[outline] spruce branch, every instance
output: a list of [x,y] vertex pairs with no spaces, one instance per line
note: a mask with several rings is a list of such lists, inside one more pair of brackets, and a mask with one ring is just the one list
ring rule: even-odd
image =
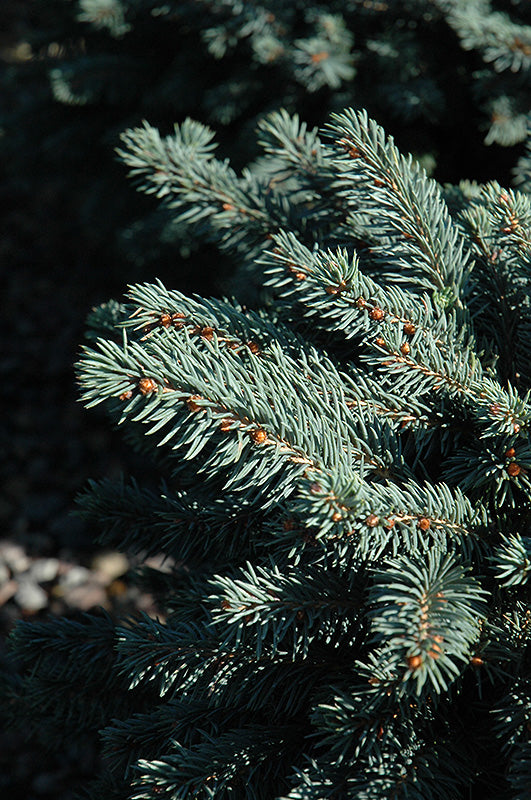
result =
[[286,298],[294,297],[303,305],[305,313],[324,321],[326,328],[344,331],[347,337],[361,336],[371,349],[367,362],[388,374],[394,390],[403,390],[413,401],[429,393],[444,392],[448,397],[457,396],[482,424],[482,436],[514,434],[527,425],[528,416],[527,399],[522,399],[510,385],[506,391],[482,371],[481,363],[463,331],[459,336],[457,319],[439,313],[427,296],[416,308],[412,297],[396,287],[385,289],[361,274],[356,254],[350,259],[345,251],[332,252],[310,251],[291,234],[281,234],[274,239],[276,245],[273,254],[264,259],[267,264],[273,263],[271,285],[278,287]]
[[497,571],[497,578],[503,586],[508,587],[514,586],[526,583],[531,569],[531,539],[528,537],[521,537],[518,533],[504,538],[502,546],[495,551],[494,561]]
[[198,123],[190,121],[187,130],[176,127],[174,136],[161,137],[156,129],[144,122],[144,128],[135,128],[122,135],[123,147],[117,151],[124,163],[131,168],[130,174],[137,182],[142,191],[162,199],[174,213],[176,220],[193,226],[226,249],[260,251],[270,234],[279,228],[284,221],[293,217],[287,200],[272,188],[264,185],[247,170],[240,179],[228,163],[211,157],[210,131]]
[[260,658],[264,642],[269,645],[268,650],[272,655],[288,647],[294,661],[308,656],[310,645],[315,641],[321,641],[328,645],[338,644],[337,633],[340,628],[344,637],[357,638],[360,624],[359,613],[362,607],[360,592],[351,587],[337,575],[297,568],[281,572],[275,565],[268,569],[248,565],[237,574],[215,577],[211,583],[213,593],[210,598],[213,605],[213,623],[225,632],[224,644],[236,647],[249,639],[256,645],[256,657]]
[[372,616],[375,641],[381,648],[381,658],[394,665],[397,681],[414,681],[416,694],[420,694],[426,684],[438,693],[447,689],[460,673],[458,662],[469,664],[472,644],[478,639],[480,622],[487,612],[485,601],[486,592],[470,577],[465,577],[465,569],[451,557],[432,551],[424,563],[405,556],[390,561],[388,568],[377,572],[370,599],[374,606]]
[[480,50],[486,63],[492,63],[497,73],[507,70],[513,72],[527,72],[531,65],[531,26],[523,25],[511,20],[508,14],[494,11],[490,2],[482,0],[450,0],[449,7],[448,21],[460,38],[462,46],[467,50]]
[[387,242],[382,241],[377,251],[384,262],[394,261],[402,272],[415,280],[423,289],[431,290],[439,303],[445,307],[454,307],[463,313],[462,293],[469,269],[468,255],[464,249],[436,183],[427,177],[422,168],[409,157],[405,157],[398,151],[392,139],[364,112],[350,109],[342,114],[332,116],[332,122],[327,127],[327,137],[333,141],[334,163],[346,202],[355,210],[360,206],[371,214],[371,225],[380,238],[389,237]]

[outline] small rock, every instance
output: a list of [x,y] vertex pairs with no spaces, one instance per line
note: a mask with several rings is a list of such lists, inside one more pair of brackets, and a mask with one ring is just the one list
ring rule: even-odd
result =
[[18,587],[14,595],[15,600],[21,609],[31,612],[40,610],[48,605],[48,598],[46,592],[35,582],[22,575],[18,582]]
[[87,582],[91,576],[90,570],[80,565],[73,565],[67,571],[62,574],[59,582],[61,587],[66,590],[67,589],[79,586]]
[[100,553],[93,558],[91,566],[94,571],[98,573],[98,577],[106,584],[110,583],[117,578],[123,575],[129,568],[129,562],[126,556],[120,552],[112,551],[113,552]]
[[7,540],[0,541],[0,560],[4,562],[11,570],[15,574],[25,572],[29,567],[31,562],[22,547],[19,545]]
[[145,566],[159,571],[166,574],[172,573],[176,563],[172,557],[162,553],[155,555],[148,558],[143,562],[143,566]]
[[56,578],[58,572],[59,562],[57,558],[37,558],[29,567],[28,574],[32,579],[38,583],[44,583],[52,581]]
[[18,587],[17,581],[13,580],[9,580],[0,586],[0,607],[4,605],[17,591]]
[[79,585],[66,589],[62,598],[63,602],[69,607],[87,611],[96,606],[108,607],[108,601],[105,589],[100,582],[88,581]]

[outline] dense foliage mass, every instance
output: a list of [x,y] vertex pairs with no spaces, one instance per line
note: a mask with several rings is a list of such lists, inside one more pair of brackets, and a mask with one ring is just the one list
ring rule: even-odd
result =
[[236,301],[190,298],[157,282],[132,286],[125,304],[112,302],[92,313],[92,342],[78,366],[85,404],[105,404],[112,418],[166,477],[161,487],[95,481],[80,500],[83,512],[101,531],[101,542],[145,556],[163,551],[168,558],[165,572],[143,571],[143,580],[155,582],[163,614],[115,624],[104,616],[17,626],[12,643],[26,674],[19,689],[19,708],[49,742],[101,730],[105,766],[87,793],[95,798],[330,798],[527,799],[531,783],[530,620],[531,404],[530,198],[494,183],[441,188],[363,112],[350,110],[334,115],[321,136],[284,111],[271,114],[260,125],[261,170],[238,173],[214,157],[211,132],[189,120],[166,138],[148,124],[125,134],[121,154],[144,190],[158,195],[176,220],[219,246],[239,263],[239,283],[261,286],[261,302],[253,312]]
[[[181,257],[197,246],[166,212],[153,213],[124,184],[112,154],[120,132],[146,118],[167,132],[175,120],[182,122],[187,115],[220,129],[223,152],[240,166],[256,156],[254,129],[263,116],[282,106],[314,125],[322,125],[330,112],[349,106],[366,108],[395,138],[403,149],[418,154],[441,182],[467,179],[508,181],[521,153],[529,109],[531,49],[531,12],[529,2],[510,0],[357,0],[319,4],[290,0],[242,3],[231,0],[191,0],[187,2],[144,0],[54,0],[32,5],[19,45],[4,53],[0,123],[5,133],[0,144],[9,185],[7,196],[34,195],[37,186],[56,234],[56,249],[74,229],[85,251],[94,252],[94,261],[134,279],[178,271],[180,285],[198,289],[198,264]],[[207,265],[201,272],[203,282],[215,283]],[[209,257],[202,252],[199,267]]]

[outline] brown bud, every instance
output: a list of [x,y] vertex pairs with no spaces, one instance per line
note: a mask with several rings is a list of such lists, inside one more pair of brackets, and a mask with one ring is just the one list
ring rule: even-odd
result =
[[376,345],[383,348],[385,345],[385,339],[384,341],[383,337],[377,337],[375,340]]
[[401,346],[400,345],[400,350],[403,355],[409,355],[410,351],[410,346],[408,342],[403,342]]
[[150,378],[145,377],[139,380],[138,387],[141,394],[145,396],[152,393],[157,391],[158,385],[154,380]]
[[387,519],[384,524],[387,529],[392,529],[396,523],[396,520],[394,519]]
[[424,517],[420,518],[418,522],[418,526],[421,530],[426,531],[430,528],[431,524],[429,519]]
[[186,317],[186,315],[182,313],[178,312],[172,315],[172,322],[175,328],[181,328],[185,325],[184,321]]
[[250,437],[252,441],[256,444],[262,444],[266,442],[267,438],[267,434],[265,430],[261,428],[259,428],[250,432]]
[[127,390],[120,395],[119,398],[122,401],[128,400],[132,397],[133,393],[132,390]]
[[335,512],[334,512],[332,516],[332,520],[335,522],[339,522],[343,518],[341,513],[337,511]]
[[305,280],[307,276],[306,275],[304,272],[296,272],[295,274],[295,278],[300,281]]
[[229,601],[225,599],[221,601],[221,607],[225,610],[229,610],[231,609],[231,605]]
[[361,296],[356,299],[355,303],[358,309],[363,309],[366,305],[366,300],[362,297]]
[[383,320],[385,316],[385,312],[380,308],[379,307],[375,307],[369,312],[369,316],[372,320],[377,321],[379,321]]
[[405,335],[411,336],[415,334],[416,330],[416,328],[414,324],[410,322],[406,322],[403,326],[403,331]]
[[512,462],[508,465],[507,469],[507,473],[512,477],[515,477],[519,475],[521,471],[521,467],[516,462]]
[[515,455],[515,451],[514,447],[510,447],[505,453],[505,458],[513,458]]
[[380,521],[378,516],[374,514],[371,514],[366,518],[365,523],[368,527],[374,527],[378,525]]
[[200,333],[201,337],[206,339],[209,341],[213,340],[214,335],[214,331],[212,327],[206,326],[202,328],[201,327]]
[[228,419],[223,419],[220,425],[220,429],[222,432],[226,432],[230,431],[232,423],[232,420]]
[[252,354],[258,354],[260,351],[259,346],[256,342],[252,341],[248,341],[247,345]]
[[413,656],[408,656],[407,661],[408,668],[411,670],[415,670],[419,668],[422,664],[422,659],[421,655],[411,655]]
[[475,667],[480,667],[484,663],[482,658],[478,656],[474,656],[470,659],[470,663]]
[[170,314],[166,312],[167,313],[162,313],[159,320],[161,325],[166,328],[170,327],[172,323],[172,318]]

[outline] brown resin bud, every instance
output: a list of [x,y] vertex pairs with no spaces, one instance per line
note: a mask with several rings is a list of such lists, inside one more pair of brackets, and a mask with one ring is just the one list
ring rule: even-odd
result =
[[508,465],[507,469],[507,473],[512,477],[515,477],[519,475],[521,471],[521,467],[516,462],[512,462]]
[[186,314],[179,312],[172,314],[172,322],[174,326],[174,327],[178,329],[183,327],[185,323],[183,322],[186,318]]
[[262,444],[266,442],[267,438],[267,434],[265,430],[261,428],[256,429],[250,432],[250,437],[252,441],[256,444]]
[[368,527],[376,527],[379,523],[380,521],[378,516],[374,514],[371,514],[366,518],[365,523]]
[[430,521],[428,518],[422,517],[424,518],[420,518],[418,522],[418,526],[421,530],[425,531],[429,529],[431,525]]
[[375,307],[369,312],[369,316],[372,320],[377,321],[379,321],[383,320],[385,316],[385,312],[380,308],[379,307]]
[[139,380],[138,387],[141,394],[145,396],[152,393],[157,391],[158,386],[156,382],[150,378],[144,377]]

